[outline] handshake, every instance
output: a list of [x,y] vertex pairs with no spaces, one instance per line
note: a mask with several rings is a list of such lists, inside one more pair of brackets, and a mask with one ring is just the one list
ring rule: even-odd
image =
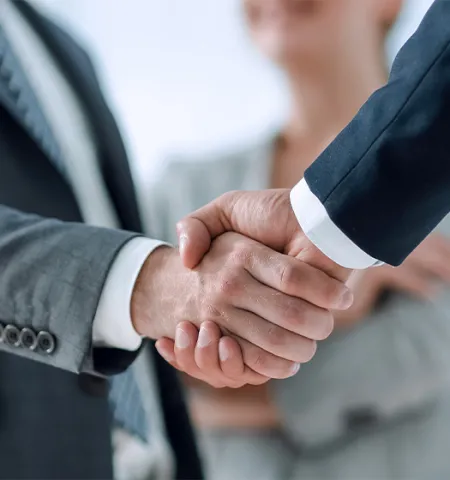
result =
[[354,296],[344,283],[352,272],[336,264],[317,249],[302,232],[290,204],[289,189],[254,192],[229,192],[178,223],[179,249],[162,247],[150,255],[140,273],[132,296],[131,315],[134,327],[139,334],[158,340],[156,346],[161,355],[177,369],[217,387],[239,387],[245,384],[261,384],[272,378],[282,379],[294,375],[302,363],[308,362],[315,354],[317,341],[326,339],[333,330],[333,316],[330,310],[345,310],[351,306]]

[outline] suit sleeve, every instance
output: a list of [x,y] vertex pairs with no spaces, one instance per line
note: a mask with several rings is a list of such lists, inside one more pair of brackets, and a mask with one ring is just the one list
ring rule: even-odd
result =
[[[305,173],[305,181],[312,194],[324,208],[325,216],[311,220],[317,210],[293,203],[294,210],[301,225],[313,225],[309,232],[310,239],[320,248],[331,242],[330,229],[324,227],[324,223],[332,223],[347,239],[348,256],[352,257],[352,244],[368,256],[360,268],[368,266],[372,260],[397,265],[429,234],[450,210],[450,1],[436,0],[416,32],[400,51],[394,63],[389,82],[372,96],[352,121]],[[351,267],[350,263],[337,259],[338,263]]]
[[137,352],[128,352],[117,349],[92,349],[93,322],[106,279],[116,257],[122,248],[137,235],[129,232],[99,228],[76,223],[67,223],[23,213],[0,205],[0,326],[3,332],[0,344],[0,350],[38,361],[77,373],[113,374],[124,370],[135,358]]

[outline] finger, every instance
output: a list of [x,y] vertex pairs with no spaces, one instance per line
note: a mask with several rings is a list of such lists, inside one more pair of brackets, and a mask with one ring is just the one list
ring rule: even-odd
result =
[[229,211],[232,207],[235,200],[232,191],[230,193],[223,195],[214,201],[184,218],[177,225],[177,232],[179,241],[180,255],[185,267],[189,268],[193,268],[198,265],[203,257],[209,250],[212,240],[223,233],[233,229],[229,223]]
[[[184,265],[190,269],[198,264],[210,247],[211,240],[228,231],[234,231],[267,245],[275,250],[280,251],[284,249],[288,240],[292,235],[292,228],[288,228],[288,218],[294,219],[295,230],[300,230],[290,205],[288,189],[245,192],[228,192],[204,207],[186,217],[178,223],[177,230],[180,240],[180,252]],[[268,221],[268,215],[281,226],[278,230],[273,228],[273,222]]]
[[177,327],[176,331],[174,352],[176,357],[176,363],[181,370],[188,375],[209,384],[215,388],[222,388],[226,385],[215,377],[211,378],[204,375],[202,371],[198,366],[195,360],[195,347],[198,341],[198,329],[191,323],[186,321],[180,323]]
[[[345,283],[351,274],[352,270],[341,266],[333,261],[318,249],[305,235],[301,234],[302,235],[297,234],[298,241],[296,242],[301,246],[296,248],[298,252],[294,256],[298,259],[319,270],[324,272],[331,277]],[[291,255],[292,251],[288,250],[286,253]]]
[[191,269],[195,267],[199,264],[203,257],[209,250],[212,241],[211,236],[205,224],[200,219],[188,217],[177,223],[177,230],[179,245],[180,257],[185,267]]
[[224,336],[219,341],[219,358],[222,371],[225,377],[232,379],[242,378],[244,384],[259,385],[266,383],[269,379],[268,377],[258,374],[245,365],[241,350],[237,341],[230,337]]
[[288,378],[296,374],[301,366],[298,363],[290,361],[272,354],[264,350],[247,340],[233,334],[228,331],[226,335],[236,340],[240,347],[243,357],[245,365],[249,367],[253,371],[263,376],[273,379],[283,379]]
[[198,377],[201,373],[195,361],[195,348],[198,338],[198,330],[191,322],[182,322],[176,327],[175,338],[175,346],[174,351],[177,364],[178,364],[183,371],[192,376]]
[[[217,199],[186,217],[177,224],[177,231],[180,242],[180,254],[184,265],[188,268],[194,268],[208,251],[212,240],[218,236],[228,231],[233,230],[253,238],[252,233],[256,229],[251,227],[252,221],[248,222],[249,218],[242,218],[244,225],[232,221],[232,217],[233,207],[239,199],[245,194],[248,198],[246,205],[247,212],[254,212],[257,205],[255,192],[230,192],[223,195]],[[264,240],[258,238],[259,242]]]
[[221,332],[219,327],[213,322],[204,322],[201,326],[198,340],[195,352],[195,360],[204,378],[208,379],[208,383],[221,384],[230,388],[239,388],[246,384],[261,384],[268,380],[245,366],[240,348],[236,341],[230,338],[221,338]]
[[176,360],[175,353],[174,354],[175,345],[174,341],[168,338],[161,338],[155,343],[155,347],[160,355],[164,360],[175,368],[181,370]]
[[[173,340],[166,338],[162,338],[156,342],[155,347],[162,357],[172,366],[182,372],[187,374],[192,377],[209,384],[215,388],[222,388],[225,384],[211,381],[211,380],[205,377],[199,369],[194,367],[192,363],[182,368],[176,360],[176,355],[175,344]],[[183,329],[191,334],[192,343],[195,344],[194,338],[198,335],[193,331],[198,332],[194,325],[187,326],[185,321],[186,325],[181,325]]]
[[227,331],[230,331],[265,351],[283,359],[288,360],[292,362],[303,363],[309,362],[315,354],[317,346],[315,341],[289,331],[262,318],[251,312],[232,307],[227,314]]
[[225,376],[229,378],[238,378],[244,375],[246,368],[240,347],[236,340],[230,337],[223,336],[219,341],[218,349],[219,359],[219,363]]
[[329,337],[332,332],[334,325],[334,318],[330,311],[325,309],[320,308],[304,300],[281,293],[258,282],[253,279],[251,279],[245,283],[244,290],[241,295],[237,295],[233,298],[234,306],[253,313],[274,325],[277,325],[288,331],[312,340],[323,340]]
[[236,262],[241,262],[246,270],[256,279],[266,285],[286,294],[306,300],[313,304],[323,308],[337,310],[349,308],[353,301],[353,293],[343,282],[339,281],[320,270],[300,260],[277,252],[256,242],[246,243],[235,252]]
[[[219,342],[221,335],[219,327],[213,322],[205,322],[201,325],[195,352],[195,361],[204,378],[207,378],[209,382],[216,384],[221,384],[235,388],[242,386],[244,382],[237,379],[227,379],[223,374],[219,360]],[[242,371],[240,376],[242,378]]]

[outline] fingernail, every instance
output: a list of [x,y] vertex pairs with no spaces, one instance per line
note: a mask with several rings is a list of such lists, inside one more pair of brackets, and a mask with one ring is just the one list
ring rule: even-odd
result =
[[211,343],[211,339],[209,333],[205,327],[201,327],[200,330],[198,338],[197,345],[202,348],[206,347]]
[[298,372],[300,368],[300,364],[299,363],[295,363],[292,367],[291,374],[292,372],[292,376],[296,375]]
[[168,354],[163,348],[162,350],[160,346],[157,342],[155,345],[155,346],[160,356],[165,360],[169,362],[172,362],[174,359],[173,355]]
[[182,349],[188,348],[190,344],[190,340],[188,335],[183,329],[179,328],[176,329],[175,341],[176,347]]
[[179,236],[179,249],[181,253],[183,252],[186,246],[187,242],[187,237],[183,234]]
[[228,360],[229,356],[229,350],[223,342],[219,342],[219,358],[221,362],[224,362]]
[[334,308],[345,310],[351,307],[353,303],[354,299],[354,297],[353,293],[350,289],[346,289],[344,293],[341,296],[336,307]]

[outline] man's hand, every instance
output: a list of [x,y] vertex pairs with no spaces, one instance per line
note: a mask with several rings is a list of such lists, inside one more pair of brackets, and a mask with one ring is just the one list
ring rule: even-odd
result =
[[339,266],[319,251],[302,232],[291,206],[289,189],[274,189],[270,190],[244,192],[240,191],[226,193],[214,201],[186,217],[178,223],[177,228],[181,255],[184,265],[189,268],[195,267],[210,248],[212,239],[228,231],[233,231],[253,239],[275,250],[297,258],[325,272],[329,275],[341,281],[346,281],[352,271]]
[[[194,268],[209,250],[213,239],[228,231],[235,231],[264,244],[276,251],[285,253],[327,273],[321,278],[329,280],[333,278],[345,283],[352,272],[336,264],[318,250],[302,232],[290,204],[289,190],[283,189],[255,192],[229,192],[183,219],[177,226],[182,260],[186,268]],[[168,338],[161,339],[156,345],[160,353],[174,367],[214,386],[238,387],[248,382],[241,373],[245,367],[245,361],[234,339],[226,336],[221,338],[211,322],[205,328],[215,340],[206,349],[202,347],[202,341],[197,341],[198,331],[193,325],[186,322],[180,327],[189,337],[189,345],[184,349],[178,348],[174,342]],[[299,296],[315,304],[307,289],[309,281],[305,275],[303,282],[299,282]],[[352,293],[346,292],[347,298],[343,302],[346,306],[338,310],[345,310],[350,306],[353,300]],[[264,373],[264,377],[257,380],[260,382],[266,381],[270,374]],[[321,307],[330,309],[334,308],[321,303]],[[222,357],[218,348],[222,348]]]
[[[248,383],[256,385],[266,383],[270,378],[262,375],[253,379],[249,382],[246,381],[246,369],[240,347],[236,340],[228,336],[222,336],[220,329],[214,322],[206,322],[201,325],[199,331],[191,322],[182,322],[176,329],[182,331],[183,337],[189,339],[181,345],[169,338],[162,338],[156,342],[156,347],[161,356],[175,368],[187,374],[192,377],[209,384],[215,388],[240,388]],[[177,333],[175,339],[179,338],[181,334]]]
[[[175,337],[176,326],[183,321],[192,321],[197,327],[206,321],[214,321],[224,334],[230,335],[239,344],[246,367],[244,377],[246,383],[261,383],[262,377],[285,378],[296,372],[299,364],[310,360],[315,353],[317,340],[323,340],[332,332],[333,319],[328,309],[348,308],[352,300],[352,295],[344,284],[332,278],[321,271],[291,257],[278,253],[255,241],[234,233],[229,233],[218,238],[212,243],[209,253],[193,271],[183,266],[177,251],[169,248],[161,248],[150,255],[138,278],[132,298],[131,313],[134,326],[137,332],[150,338]],[[188,340],[184,334],[178,330],[177,345],[185,345]]]

